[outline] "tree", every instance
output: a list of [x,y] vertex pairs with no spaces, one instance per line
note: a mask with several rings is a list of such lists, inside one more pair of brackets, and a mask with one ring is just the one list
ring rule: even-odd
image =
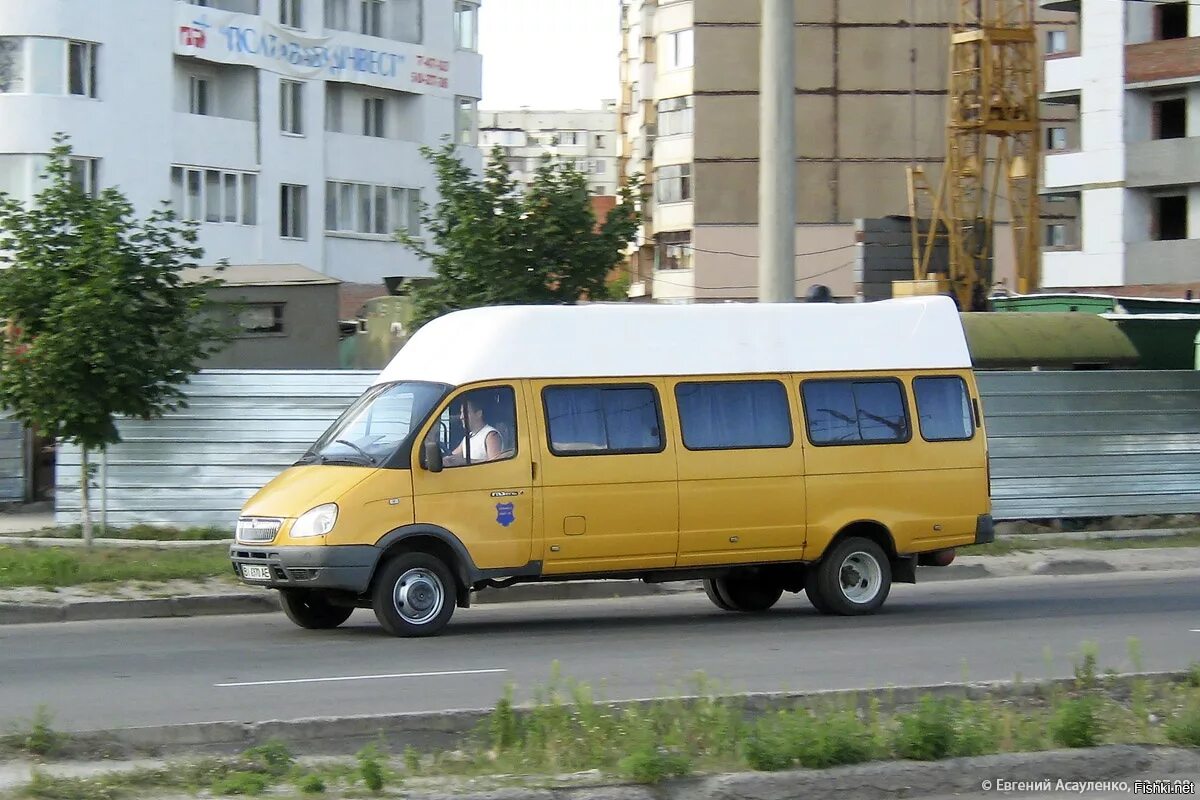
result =
[[611,299],[615,294],[605,282],[611,271],[623,260],[625,247],[632,240],[641,219],[636,204],[636,175],[619,192],[619,202],[601,223],[597,221],[584,175],[575,169],[543,160],[527,190],[521,192],[499,148],[481,179],[456,154],[453,143],[439,149],[423,148],[422,152],[435,168],[440,198],[434,210],[422,205],[422,221],[431,235],[431,245],[401,231],[398,240],[433,265],[434,279],[414,290],[415,328],[442,313],[464,308],[508,304],[572,304],[584,299],[598,300]]
[[217,279],[186,281],[180,272],[201,257],[195,224],[180,223],[166,204],[141,221],[135,218],[132,206],[118,190],[109,188],[91,197],[73,183],[66,136],[58,135],[44,176],[47,184],[28,206],[0,194],[0,315],[6,322],[6,335],[0,345],[0,404],[37,433],[78,444],[82,450],[81,481],[84,539],[91,544],[92,524],[88,506],[88,452],[121,441],[113,418],[119,415],[150,420],[187,403],[179,386],[228,337],[223,323],[209,309],[208,292],[222,283]]

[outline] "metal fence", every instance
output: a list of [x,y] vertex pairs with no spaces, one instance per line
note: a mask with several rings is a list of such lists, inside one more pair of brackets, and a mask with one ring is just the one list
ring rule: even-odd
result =
[[[979,373],[990,448],[994,512],[998,519],[1021,519],[1200,512],[1200,372],[1142,372],[1031,372]],[[108,451],[105,472],[108,524],[231,525],[244,501],[298,456],[373,379],[374,372],[342,371],[265,372],[211,371],[196,375],[188,388],[190,407],[157,421],[123,420],[118,424],[124,441]],[[80,508],[78,448],[63,446],[58,457],[56,516],[60,525],[78,522]],[[99,491],[93,491],[92,509],[100,509]]]
[[29,478],[30,465],[26,431],[24,427],[6,414],[0,413],[0,503],[18,503],[27,499],[27,485]]
[[998,519],[1024,519],[1188,513],[1200,513],[1200,372],[1140,371],[1096,371],[1092,372],[1014,372],[978,374],[988,428],[994,513]]

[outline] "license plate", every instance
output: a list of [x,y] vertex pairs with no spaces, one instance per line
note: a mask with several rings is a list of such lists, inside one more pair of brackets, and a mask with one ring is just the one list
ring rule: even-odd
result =
[[270,572],[268,566],[242,564],[241,567],[242,577],[248,580],[271,580]]

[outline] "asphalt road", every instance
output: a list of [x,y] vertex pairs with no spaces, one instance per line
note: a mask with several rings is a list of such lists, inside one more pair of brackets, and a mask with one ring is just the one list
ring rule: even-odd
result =
[[[752,617],[720,612],[702,594],[617,600],[501,604],[459,611],[441,638],[400,640],[383,635],[370,611],[358,611],[344,627],[328,632],[301,631],[279,614],[181,619],[16,625],[0,627],[0,726],[30,717],[42,703],[53,713],[56,730],[77,730],[208,721],[241,721],[490,707],[510,681],[520,697],[547,680],[557,659],[563,675],[591,682],[609,699],[656,696],[679,689],[686,677],[700,670],[726,690],[775,691],[873,687],[974,680],[1069,676],[1072,656],[1084,640],[1098,643],[1102,668],[1130,669],[1126,640],[1140,639],[1146,670],[1179,669],[1200,657],[1200,571],[1185,572],[976,580],[896,586],[882,614],[857,619],[819,617],[802,596],[787,595],[770,615]],[[1046,669],[1045,648],[1054,654],[1052,670]]]

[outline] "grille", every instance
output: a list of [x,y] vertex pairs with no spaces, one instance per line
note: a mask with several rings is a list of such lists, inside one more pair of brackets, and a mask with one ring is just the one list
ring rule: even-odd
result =
[[269,542],[273,541],[282,525],[282,520],[277,518],[260,518],[249,517],[239,518],[236,528],[236,540],[243,542]]

